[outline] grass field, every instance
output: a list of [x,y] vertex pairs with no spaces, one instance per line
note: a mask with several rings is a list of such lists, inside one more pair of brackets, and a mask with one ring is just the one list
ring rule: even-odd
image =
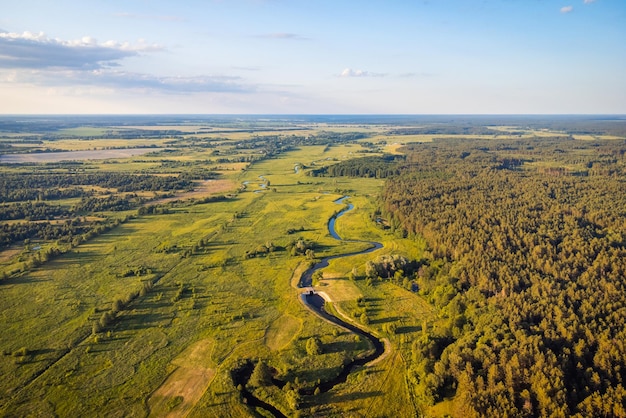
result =
[[[308,261],[302,256],[292,256],[285,250],[296,238],[316,242],[316,257],[363,249],[365,244],[338,242],[328,234],[327,221],[340,207],[332,202],[347,193],[359,209],[336,224],[340,233],[349,239],[392,241],[367,218],[383,181],[373,179],[313,178],[294,168],[298,165],[317,166],[352,157],[361,147],[352,144],[329,147],[311,146],[281,154],[278,158],[226,169],[220,182],[209,182],[195,191],[177,196],[175,200],[204,197],[216,193],[230,193],[245,183],[246,189],[227,201],[173,206],[168,214],[139,216],[49,262],[16,276],[0,286],[3,325],[0,364],[2,376],[13,376],[0,382],[0,413],[15,416],[91,416],[101,413],[112,416],[250,416],[230,378],[230,370],[242,359],[263,358],[283,380],[309,382],[332,378],[344,361],[368,349],[367,343],[311,314],[297,301],[298,290],[293,288],[294,271]],[[318,397],[302,400],[300,407],[304,414],[326,413],[360,417],[385,408],[409,414],[411,407],[406,401],[400,352],[394,354],[375,366],[355,373],[346,383]],[[326,286],[346,311],[359,295],[373,291],[339,278]],[[138,171],[159,166],[161,157],[146,156],[139,160],[121,160],[116,164],[93,162],[86,164],[99,170]],[[99,146],[117,146],[119,142],[63,140],[54,142],[59,148],[84,150]],[[305,342],[315,335],[327,350],[314,357],[306,355]],[[329,268],[341,274],[368,258],[362,255],[353,261],[338,261]],[[16,248],[3,252],[3,264],[10,266],[22,250]],[[203,152],[173,157],[181,161],[200,161],[208,156]],[[274,392],[275,403],[289,414],[293,413],[283,395]],[[252,258],[248,254],[271,243],[276,251]],[[108,312],[115,318],[95,333],[94,327]],[[145,267],[149,273],[122,278],[124,271]],[[142,292],[119,311],[116,301],[129,299],[129,294]],[[191,255],[183,255],[202,239],[207,244]],[[148,290],[141,291],[147,282],[155,284]]]

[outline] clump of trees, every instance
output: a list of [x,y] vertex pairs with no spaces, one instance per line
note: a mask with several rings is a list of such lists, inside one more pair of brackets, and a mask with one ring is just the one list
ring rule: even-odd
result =
[[64,222],[39,222],[35,223],[27,222],[21,222],[9,224],[5,223],[0,226],[0,248],[7,247],[17,242],[26,240],[37,239],[45,241],[50,241],[57,240],[57,249],[49,249],[45,255],[52,256],[57,255],[62,251],[58,246],[66,244],[71,247],[76,246],[116,227],[128,219],[114,219],[102,221],[90,222],[85,222],[78,218],[65,220]]
[[313,241],[309,241],[299,238],[286,246],[286,248],[292,256],[303,255],[310,259],[315,258],[315,254],[314,250],[318,244]]
[[[59,173],[51,176],[47,173],[21,174],[5,174],[0,179],[0,202],[5,202],[48,199],[58,194],[63,198],[69,197],[61,189],[69,188],[72,198],[77,193],[82,196],[86,193],[81,186],[97,186],[110,189],[115,189],[119,192],[154,191],[186,190],[192,187],[193,183],[189,175],[185,176],[172,175],[160,176],[145,174],[101,172],[97,173]],[[49,194],[51,190],[55,191],[53,195]]]
[[35,220],[48,220],[53,219],[56,217],[68,216],[71,212],[59,205],[52,205],[42,202],[19,202],[10,204],[0,205],[0,220],[19,220],[21,219],[30,221]]
[[265,256],[278,250],[284,248],[275,246],[272,242],[269,241],[264,244],[259,245],[253,250],[247,250],[245,256],[247,258],[252,258],[261,256]]
[[317,337],[312,337],[307,340],[306,345],[306,350],[307,354],[311,356],[318,355],[323,353],[323,346],[321,340]]
[[[376,280],[387,280],[408,290],[417,290],[416,280],[417,274],[426,261],[422,260],[409,260],[404,256],[396,254],[381,255],[374,260],[370,260],[365,263],[365,277],[368,284],[372,284]],[[356,278],[356,272],[351,272],[348,277]]]
[[400,173],[401,167],[397,164],[404,160],[404,156],[392,155],[386,155],[382,156],[373,156],[351,159],[334,164],[315,169],[309,171],[308,175],[315,177],[321,176],[340,177],[351,177],[386,178]]
[[110,309],[104,311],[98,320],[92,323],[92,334],[95,335],[111,327],[117,319],[120,313],[128,308],[132,302],[140,296],[144,296],[153,289],[154,283],[146,280],[138,290],[132,291],[124,297],[115,299],[111,304]]
[[272,384],[272,375],[270,367],[263,360],[259,360],[256,364],[250,377],[248,384],[253,387],[259,387],[268,386]]

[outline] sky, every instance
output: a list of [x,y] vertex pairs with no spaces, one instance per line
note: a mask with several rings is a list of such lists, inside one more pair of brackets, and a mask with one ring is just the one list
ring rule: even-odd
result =
[[0,0],[0,114],[626,114],[626,0],[152,0]]

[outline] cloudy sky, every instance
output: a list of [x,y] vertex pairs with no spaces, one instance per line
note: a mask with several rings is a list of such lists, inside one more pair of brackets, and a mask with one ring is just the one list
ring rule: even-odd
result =
[[0,0],[0,114],[40,113],[245,113],[264,114],[281,113],[494,114],[543,113],[626,114],[626,0],[116,0]]

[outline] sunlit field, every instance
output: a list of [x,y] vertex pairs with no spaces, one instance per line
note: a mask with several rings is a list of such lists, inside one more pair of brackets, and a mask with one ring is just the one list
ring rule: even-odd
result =
[[[475,181],[477,167],[491,171],[491,178],[505,174],[525,179],[543,175],[556,185],[561,177],[584,178],[613,173],[608,156],[623,139],[608,140],[600,133],[564,138],[558,130],[521,129],[514,126],[490,127],[494,134],[419,133],[423,126],[356,125],[306,122],[289,127],[184,125],[64,128],[50,133],[44,142],[3,134],[0,166],[5,184],[0,206],[5,233],[0,250],[0,307],[2,314],[0,373],[0,415],[12,416],[304,416],[458,416],[463,409],[451,380],[432,381],[446,370],[434,363],[444,357],[437,344],[462,342],[487,311],[483,295],[458,286],[466,260],[452,238],[434,247],[442,239],[437,228],[418,232],[402,225],[408,220],[386,213],[383,203],[390,186],[399,187],[399,202],[409,202],[417,189],[454,180]],[[349,363],[374,351],[370,340],[318,316],[300,297],[299,281],[304,272],[321,259],[344,254],[313,274],[313,288],[326,298],[325,311],[383,341],[385,352],[367,365],[354,368],[329,390],[319,390],[323,383],[335,380]],[[453,194],[466,189],[450,187],[450,196],[438,192],[428,199],[441,199],[438,209],[421,213],[428,220],[463,202]],[[372,274],[373,265],[392,261],[402,262],[405,269]],[[416,173],[403,179],[411,188],[391,183],[387,170],[401,176],[401,168]],[[350,205],[351,209],[336,219],[334,228],[341,240],[331,237],[328,221]],[[246,393],[278,411],[248,404]],[[248,365],[256,370],[241,383],[238,376]],[[346,167],[347,174],[335,175],[328,167]],[[611,235],[612,248],[619,248],[619,237]],[[467,164],[470,174],[445,170],[459,170]],[[122,138],[126,129],[139,137]],[[383,247],[365,253],[375,242]],[[358,171],[372,163],[374,171]]]

